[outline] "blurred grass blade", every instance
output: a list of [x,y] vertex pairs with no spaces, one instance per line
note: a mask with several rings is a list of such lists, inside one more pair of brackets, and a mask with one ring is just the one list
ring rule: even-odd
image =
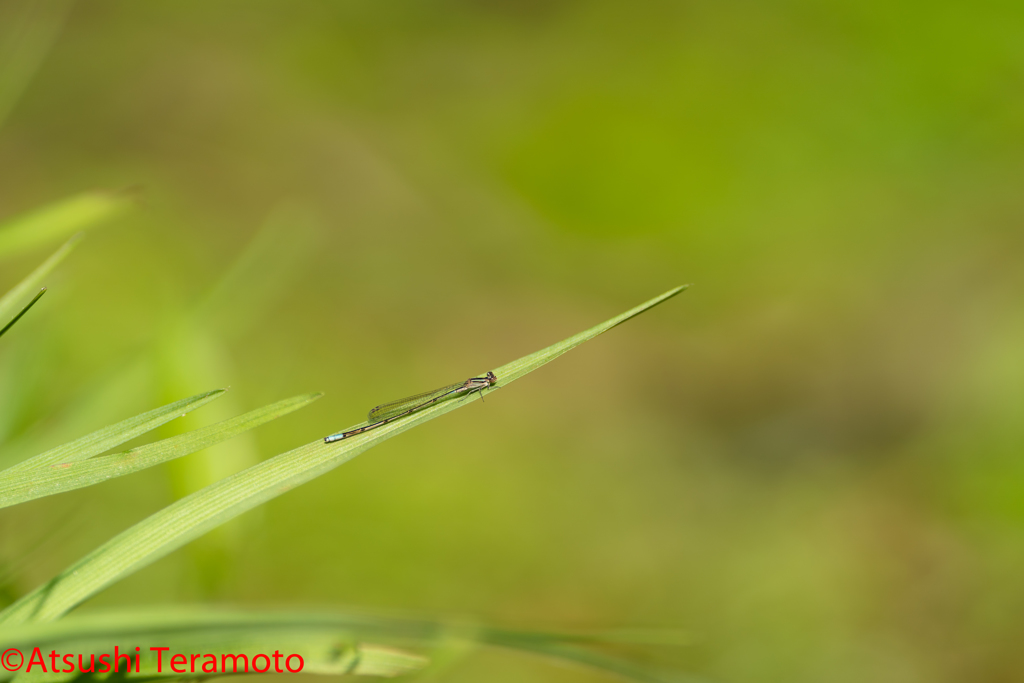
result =
[[[479,394],[461,400],[440,403],[354,438],[329,444],[320,439],[250,467],[177,501],[115,537],[63,571],[46,584],[26,595],[0,613],[0,625],[53,620],[102,589],[158,559],[234,517],[331,470],[381,442],[411,428],[478,400]],[[493,370],[498,378],[498,386],[504,386],[570,350],[683,291],[685,286],[669,291],[601,324],[540,351]]]
[[225,338],[231,339],[240,337],[259,325],[261,320],[289,291],[295,279],[316,247],[320,222],[314,213],[301,205],[287,203],[275,208],[222,277],[207,293],[192,314],[203,329],[214,329]]
[[55,494],[88,486],[113,478],[126,475],[190,454],[226,440],[287,414],[304,407],[319,398],[321,394],[308,394],[284,400],[219,423],[120,453],[71,462],[52,463],[48,468],[35,467],[27,470],[0,472],[0,508]]
[[58,464],[72,463],[91,458],[186,414],[222,396],[226,390],[218,389],[175,402],[112,425],[28,459],[0,472],[0,478],[6,478],[12,473],[39,469]]
[[0,87],[0,127],[13,108],[43,61],[59,31],[71,4],[69,0],[27,0],[20,3],[9,3],[0,14]]
[[693,645],[693,637],[690,633],[676,629],[659,628],[661,629],[607,629],[596,632],[541,634],[546,637],[556,638],[560,642],[577,645],[633,645],[675,647]]
[[[133,656],[132,673],[126,679],[114,673],[113,678],[77,673],[63,673],[57,668],[46,674],[37,665],[31,673],[19,673],[14,680],[18,683],[53,683],[122,680],[138,681],[157,680],[205,680],[222,677],[266,672],[265,667],[274,667],[275,658],[266,653],[280,652],[276,665],[283,674],[290,658],[292,667],[299,667],[299,660],[290,657],[297,654],[302,658],[301,674],[346,676],[351,675],[361,676],[392,677],[414,673],[425,666],[427,659],[419,655],[397,649],[362,643],[351,644],[341,643],[329,634],[303,634],[299,637],[288,632],[268,634],[258,639],[241,637],[209,642],[179,637],[160,640],[160,647],[168,647],[159,662],[154,651],[139,652],[138,667]],[[204,653],[195,663],[194,675],[188,662],[178,665],[185,674],[173,672],[169,665],[171,655],[184,655],[188,653]],[[77,648],[75,654],[82,653],[87,668],[91,658],[107,654],[111,661],[114,648],[112,643],[109,647]],[[119,641],[120,652],[135,652],[128,641]],[[203,665],[216,666],[218,673],[203,673]],[[253,660],[261,653],[267,656],[266,662]],[[255,665],[265,670],[256,673]]]
[[[143,642],[157,643],[174,653],[197,652],[300,652],[306,661],[305,673],[352,673],[390,676],[420,669],[427,659],[405,651],[408,647],[431,651],[432,656],[455,643],[492,646],[538,655],[611,673],[642,683],[681,683],[695,680],[678,672],[666,672],[594,649],[565,645],[574,635],[506,629],[429,619],[379,615],[353,611],[321,613],[246,613],[227,611],[167,609],[152,609],[73,616],[53,622],[0,628],[0,647],[82,653],[110,652],[115,644],[122,646]],[[143,653],[142,668],[154,673],[155,653]],[[601,634],[594,634],[593,641],[602,642]]]
[[450,680],[453,671],[480,650],[481,644],[464,639],[447,637],[442,639],[431,649],[428,665],[419,673],[415,679],[417,683],[437,683]]
[[0,259],[33,249],[95,226],[120,214],[128,208],[132,194],[124,191],[92,191],[83,193],[55,202],[36,210],[9,220],[0,226]]
[[[290,664],[293,669],[298,668],[298,660],[287,659],[296,654],[302,658],[302,672],[307,674],[396,676],[420,670],[427,662],[424,657],[395,648],[353,640],[353,634],[332,624],[307,624],[290,616],[257,624],[234,624],[212,625],[201,619],[187,620],[173,617],[138,629],[139,624],[130,622],[129,627],[109,628],[109,618],[84,622],[95,631],[90,632],[75,628],[56,633],[31,632],[15,634],[10,642],[17,642],[29,652],[35,647],[83,654],[85,662],[104,653],[112,653],[116,645],[123,651],[133,652],[132,644],[140,637],[168,649],[159,656],[147,648],[139,653],[138,670],[132,670],[131,679],[183,678],[170,669],[169,660],[174,654],[203,653],[194,673],[206,678],[224,674],[202,673],[201,668],[207,655],[213,655],[218,671],[228,667],[230,676],[237,665],[238,673],[253,672],[253,658],[260,653],[280,652],[282,656],[275,662],[282,671]],[[17,683],[40,681],[51,683],[76,680],[81,674],[77,671],[61,675],[55,669],[47,673],[37,666],[34,672],[18,674]],[[274,665],[268,659],[268,664],[256,663],[259,668]],[[187,663],[184,668],[188,674],[192,673]]]
[[0,330],[0,338],[26,313],[46,292],[46,288],[44,286],[29,303],[25,305],[17,315]]
[[20,302],[24,300],[30,292],[39,288],[42,281],[70,252],[76,245],[80,238],[75,236],[63,245],[53,254],[17,285],[0,298],[0,321],[9,321],[20,308]]
[[543,639],[535,637],[521,638],[519,634],[508,634],[498,631],[487,633],[486,643],[510,649],[528,652],[549,658],[601,670],[640,683],[697,683],[697,679],[689,675],[676,672],[669,672],[642,665],[625,658],[604,653],[595,649],[566,644],[554,639]]

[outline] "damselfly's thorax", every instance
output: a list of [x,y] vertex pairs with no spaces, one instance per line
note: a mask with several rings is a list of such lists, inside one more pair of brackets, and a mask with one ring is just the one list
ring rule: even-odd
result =
[[496,383],[497,379],[493,373],[489,371],[482,377],[476,377],[466,380],[461,390],[464,391],[474,391],[483,389],[491,386]]

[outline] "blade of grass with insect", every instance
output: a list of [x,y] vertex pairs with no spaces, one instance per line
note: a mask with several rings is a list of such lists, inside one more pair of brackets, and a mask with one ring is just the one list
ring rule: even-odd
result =
[[0,227],[0,258],[7,258],[99,225],[120,215],[130,207],[133,193],[125,191],[88,191],[66,198],[5,221]]
[[[0,613],[0,626],[55,619],[109,585],[151,563],[232,518],[327,472],[387,439],[453,410],[466,406],[480,397],[475,395],[460,401],[439,403],[354,438],[328,444],[322,438],[248,468],[177,501],[123,532],[67,568],[44,585],[29,593]],[[493,370],[498,379],[496,386],[506,386],[570,350],[682,292],[684,287],[675,288],[603,323],[546,348]]]
[[0,509],[38,498],[81,488],[139,471],[201,450],[231,438],[287,414],[303,408],[319,398],[322,394],[307,394],[284,400],[209,426],[120,453],[72,461],[56,462],[45,468],[35,467],[26,470],[0,472]]
[[[615,631],[605,637],[600,631],[581,636],[577,634],[518,630],[455,621],[377,614],[359,611],[249,613],[225,610],[148,608],[68,617],[57,621],[0,628],[1,646],[84,653],[110,651],[114,644],[157,642],[175,652],[259,652],[265,643],[282,652],[299,651],[309,657],[307,673],[343,673],[354,664],[350,654],[358,652],[378,659],[348,673],[381,673],[381,665],[405,673],[423,666],[427,660],[404,651],[411,648],[433,654],[462,642],[465,647],[488,646],[537,655],[614,674],[640,683],[696,683],[692,676],[676,671],[664,671],[598,650],[600,646],[618,643]],[[648,632],[656,644],[667,638],[658,630]],[[144,653],[143,666],[153,668],[153,653]],[[584,640],[593,647],[575,645]]]
[[0,323],[5,326],[24,310],[23,302],[30,293],[40,288],[42,281],[74,248],[79,240],[77,236],[69,240],[40,265],[0,299]]

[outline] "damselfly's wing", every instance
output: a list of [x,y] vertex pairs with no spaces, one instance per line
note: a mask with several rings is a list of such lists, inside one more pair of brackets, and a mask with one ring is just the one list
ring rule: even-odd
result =
[[370,423],[378,422],[400,414],[427,403],[465,385],[461,382],[411,396],[395,401],[379,405],[369,411],[368,419]]

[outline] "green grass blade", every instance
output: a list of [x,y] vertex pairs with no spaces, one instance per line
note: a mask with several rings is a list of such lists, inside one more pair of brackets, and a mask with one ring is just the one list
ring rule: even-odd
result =
[[[232,518],[329,471],[385,440],[450,411],[468,405],[480,397],[475,395],[462,400],[443,402],[353,438],[329,444],[321,439],[272,458],[217,482],[166,507],[107,542],[66,569],[45,585],[26,595],[0,613],[0,625],[55,619],[100,590],[160,558]],[[494,370],[500,386],[504,386],[588,340],[680,293],[686,287],[678,287],[577,335]]]
[[642,665],[625,658],[608,654],[595,649],[566,644],[554,639],[542,639],[535,637],[522,638],[520,634],[512,634],[493,630],[484,634],[484,642],[509,649],[525,652],[604,671],[638,683],[698,683],[698,679],[687,674],[665,671]]
[[686,290],[690,285],[684,285],[675,288],[601,324],[539,351],[495,369],[493,372],[497,375],[499,380],[497,386],[504,386],[549,362],[568,351]]
[[319,398],[321,394],[308,394],[287,399],[203,428],[116,454],[73,461],[54,463],[44,469],[38,467],[16,472],[0,473],[0,508],[14,505],[38,498],[84,487],[129,474],[202,450],[304,407]]
[[33,291],[39,289],[42,281],[73,249],[79,240],[77,236],[67,242],[18,284],[3,296],[0,300],[0,320],[5,326],[16,315],[16,311],[22,310],[21,302]]
[[24,316],[31,307],[36,304],[46,291],[46,287],[42,288],[30,302],[24,306],[18,314],[0,330],[0,338],[16,323]]
[[11,219],[0,225],[0,259],[27,251],[98,225],[119,215],[131,205],[131,194],[123,191],[89,191],[55,202],[36,210]]
[[13,108],[39,68],[59,32],[71,3],[67,0],[31,0],[21,3],[7,3],[0,13],[0,52],[4,58],[0,63],[0,126]]
[[[306,673],[374,673],[379,676],[405,673],[422,667],[426,659],[403,651],[409,647],[434,652],[457,643],[494,646],[596,669],[642,683],[692,683],[694,679],[678,672],[667,672],[591,648],[565,645],[578,639],[577,635],[507,629],[429,619],[379,615],[353,611],[321,613],[282,612],[254,613],[200,609],[152,609],[74,616],[53,622],[0,628],[0,646],[28,651],[35,646],[46,652],[110,652],[115,644],[158,643],[176,653],[205,652],[300,652],[307,661]],[[142,660],[142,668],[154,673],[155,654]],[[602,638],[599,633],[589,637],[590,643],[614,642],[616,637]],[[359,662],[353,655],[373,658]]]
[[77,462],[91,458],[186,414],[222,396],[226,390],[218,389],[175,402],[125,420],[97,431],[28,459],[0,472],[0,481],[4,481],[13,473],[44,468],[54,465]]

